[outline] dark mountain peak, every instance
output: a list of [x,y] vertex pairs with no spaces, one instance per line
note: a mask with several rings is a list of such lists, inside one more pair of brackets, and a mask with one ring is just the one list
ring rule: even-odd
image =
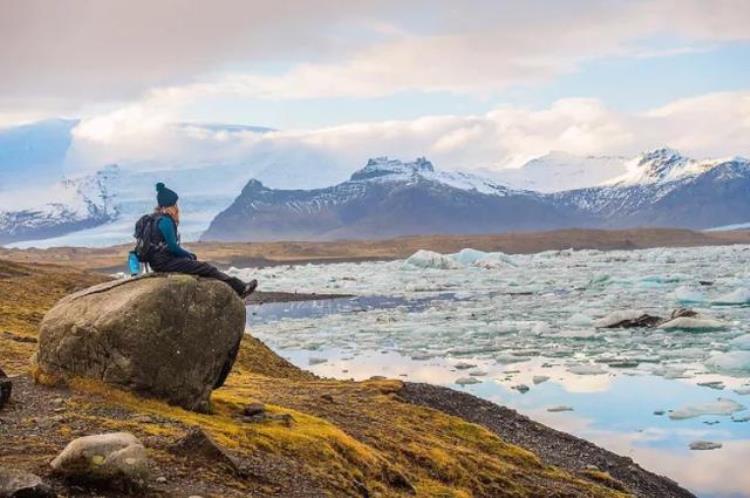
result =
[[242,190],[242,195],[248,195],[260,191],[265,190],[269,190],[263,183],[258,180],[253,178],[249,180]]
[[434,165],[424,157],[420,157],[412,162],[403,162],[397,159],[390,159],[386,156],[369,159],[365,167],[355,172],[351,177],[351,181],[364,181],[376,178],[389,177],[389,179],[406,179],[422,173],[429,173],[434,172]]
[[653,178],[663,178],[676,169],[683,167],[692,160],[684,156],[677,151],[667,147],[663,147],[644,153],[639,157],[638,166],[642,168],[645,176]]

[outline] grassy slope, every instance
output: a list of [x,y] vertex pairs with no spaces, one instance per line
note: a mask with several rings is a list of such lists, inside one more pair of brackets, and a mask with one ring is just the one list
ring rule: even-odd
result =
[[[73,437],[101,430],[130,430],[146,442],[157,465],[184,480],[177,488],[161,490],[167,493],[187,487],[186,480],[199,475],[209,492],[239,497],[248,493],[289,495],[298,487],[333,496],[361,496],[365,487],[372,496],[406,496],[411,485],[419,496],[623,496],[601,476],[574,475],[541,463],[533,453],[507,443],[481,427],[434,410],[399,401],[399,380],[356,382],[319,379],[287,363],[254,338],[248,337],[227,385],[214,393],[212,415],[193,413],[91,381],[77,380],[65,394],[65,409],[55,411],[56,422],[47,427],[42,412],[49,400],[38,401],[40,407],[29,420],[17,421],[19,428],[0,449],[0,463],[45,473],[46,463]],[[62,295],[100,281],[102,277],[51,266],[26,266],[0,261],[0,363],[10,373],[24,373],[35,344],[17,340],[34,337],[38,323],[47,309]],[[242,460],[255,463],[251,478],[238,478],[213,465],[179,459],[164,449],[197,424]],[[294,422],[289,426],[277,421],[244,424],[239,418],[243,407],[252,400],[265,402],[272,413],[292,415]],[[61,396],[60,390],[30,386],[26,405],[35,396]],[[28,428],[33,437],[23,436]]]

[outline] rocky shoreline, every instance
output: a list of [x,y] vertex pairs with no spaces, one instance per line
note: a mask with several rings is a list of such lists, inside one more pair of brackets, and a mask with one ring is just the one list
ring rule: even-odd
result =
[[[0,411],[0,496],[22,496],[8,490],[8,482],[16,482],[41,483],[47,488],[33,496],[117,496],[129,494],[156,496],[475,496],[688,497],[693,495],[668,479],[649,473],[627,458],[613,454],[590,443],[539,424],[508,409],[470,395],[442,387],[375,378],[362,382],[319,378],[284,361],[253,336],[244,335],[232,371],[223,387],[212,392],[210,413],[198,413],[166,404],[153,389],[148,397],[130,392],[128,382],[117,386],[100,379],[72,378],[62,383],[35,383],[27,372],[29,355],[40,346],[37,337],[40,319],[58,298],[91,285],[102,278],[55,267],[34,268],[10,263],[0,284],[9,313],[0,318],[0,347],[9,354],[2,360],[8,363],[12,394]],[[137,442],[138,454],[148,456],[148,474],[138,486],[111,481],[94,483],[64,474],[49,465],[71,442],[88,435],[130,433],[118,438]],[[322,295],[258,295],[258,302],[272,302],[277,299],[320,299]],[[108,284],[96,289],[116,289],[123,294],[133,292],[133,287]],[[193,284],[174,278],[174,286],[186,286],[187,293]],[[95,297],[110,305],[102,290]],[[52,289],[52,294],[39,293],[40,289]]]

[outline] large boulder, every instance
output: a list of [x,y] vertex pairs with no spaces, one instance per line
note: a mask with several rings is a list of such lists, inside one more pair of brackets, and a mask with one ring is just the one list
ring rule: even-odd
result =
[[86,436],[73,440],[50,464],[54,472],[67,478],[78,481],[107,482],[121,481],[125,483],[143,484],[149,476],[150,463],[144,447],[136,437],[126,432],[121,432]]
[[191,410],[208,411],[211,390],[222,385],[234,362],[245,327],[245,306],[230,287],[219,281],[174,274],[110,282],[90,288],[63,298],[44,318],[40,330],[38,349],[34,357],[35,376],[38,380],[47,381],[74,376],[89,377],[162,399]]

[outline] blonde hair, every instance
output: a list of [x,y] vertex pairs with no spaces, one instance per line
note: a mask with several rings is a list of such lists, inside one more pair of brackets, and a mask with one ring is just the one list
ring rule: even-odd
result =
[[175,224],[179,224],[180,220],[180,212],[179,208],[176,203],[175,205],[167,207],[157,207],[156,210],[157,212],[168,215],[174,220]]

